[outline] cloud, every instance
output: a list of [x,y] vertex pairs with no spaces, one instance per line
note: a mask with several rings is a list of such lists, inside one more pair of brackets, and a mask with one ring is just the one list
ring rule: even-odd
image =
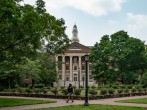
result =
[[146,28],[147,30],[147,15],[141,14],[139,14],[127,13],[127,23],[126,28],[131,35],[140,39],[144,41],[147,41],[147,36],[146,38],[147,33]]
[[49,10],[60,10],[60,9],[68,7],[79,10],[92,15],[95,16],[99,16],[106,15],[110,12],[116,12],[121,10],[122,3],[126,0],[45,0],[46,4],[46,8]]
[[127,13],[128,23],[129,21],[128,28],[128,29],[135,30],[139,30],[147,28],[147,15],[142,15],[140,14],[136,15],[132,13]]

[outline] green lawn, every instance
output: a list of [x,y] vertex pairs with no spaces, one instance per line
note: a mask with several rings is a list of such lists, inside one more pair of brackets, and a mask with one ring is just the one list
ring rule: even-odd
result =
[[35,109],[38,110],[147,110],[147,108],[132,107],[126,106],[128,107],[124,106],[119,106],[105,105],[92,105],[88,106],[78,105],[73,105],[73,106],[59,107],[54,108],[42,109]]
[[48,103],[55,103],[55,101],[43,100],[35,100],[31,99],[33,100],[29,99],[25,99],[11,98],[0,98],[0,107],[10,107],[14,106],[27,105],[39,104]]
[[147,104],[147,98],[141,98],[137,99],[133,99],[127,100],[121,100],[115,102],[117,102],[130,103],[145,104]]

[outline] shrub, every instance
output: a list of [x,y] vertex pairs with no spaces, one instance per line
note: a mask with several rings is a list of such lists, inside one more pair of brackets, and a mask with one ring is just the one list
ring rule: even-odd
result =
[[19,88],[21,87],[17,84],[16,83],[15,88]]
[[41,93],[42,91],[45,95],[46,93],[47,95],[48,89],[44,87],[44,88],[41,89]]
[[42,88],[46,86],[43,84],[35,84],[35,86],[33,87],[38,88]]
[[74,91],[77,87],[75,86],[73,86]]
[[118,93],[122,93],[123,91],[123,89],[118,89]]
[[136,89],[134,88],[130,91],[132,92],[136,92]]
[[61,90],[64,89],[66,88],[63,86],[61,86]]
[[132,89],[132,85],[128,85],[127,87],[128,89]]
[[100,90],[100,94],[105,95],[103,94],[107,94],[107,89],[104,89],[104,88]]
[[51,88],[51,86],[47,86],[47,89],[50,90]]
[[129,89],[125,89],[124,92],[125,93],[129,93]]
[[29,88],[27,88],[26,87],[25,92],[29,93],[33,93],[33,90]]
[[34,93],[38,94],[39,93],[42,91],[38,88],[35,88],[34,91]]
[[111,88],[109,89],[108,90],[109,95],[110,94],[114,94],[115,90]]
[[141,89],[142,87],[142,85],[136,85],[135,88],[137,89]]
[[55,95],[57,95],[58,91],[59,92],[57,88],[54,88],[50,91]]
[[67,95],[68,93],[67,89],[63,89],[61,90],[62,94]]
[[136,90],[139,92],[142,92],[144,90],[140,88]]
[[95,86],[91,86],[92,90],[93,89],[97,88]]
[[19,87],[18,89],[17,87],[17,91],[20,93],[24,92],[24,89]]
[[114,89],[118,89],[118,86],[116,85],[112,85],[113,90]]
[[80,86],[81,89],[85,88],[83,87],[85,86]]
[[80,95],[81,94],[81,90],[79,89],[75,89],[74,91],[75,95]]
[[126,85],[119,85],[120,89],[125,89],[126,87]]
[[141,83],[142,83],[144,87],[147,87],[147,70],[143,75],[141,79]]
[[92,89],[88,91],[90,92],[89,93],[92,95],[97,95],[98,92],[96,91],[98,90]]
[[10,91],[15,92],[16,92],[16,89],[13,89]]
[[99,85],[98,88],[99,89],[100,89],[104,86]]
[[0,86],[0,91],[2,91],[6,88]]

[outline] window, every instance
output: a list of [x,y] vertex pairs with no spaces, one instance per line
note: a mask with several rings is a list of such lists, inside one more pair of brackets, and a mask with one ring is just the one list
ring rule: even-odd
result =
[[66,66],[66,70],[69,70],[69,66]]
[[92,70],[92,65],[89,65],[89,70]]
[[85,76],[83,74],[82,79],[82,81],[85,81]]
[[65,57],[65,62],[68,63],[69,63],[70,60],[69,57]]
[[66,81],[69,81],[69,76],[66,76]]
[[77,70],[77,66],[74,66],[74,70]]
[[74,74],[74,81],[77,81],[77,74]]
[[59,75],[59,79],[61,80],[62,79],[62,75]]
[[85,66],[82,66],[82,70],[85,70]]
[[85,62],[84,56],[81,57],[82,62]]
[[89,79],[92,79],[93,78],[92,75],[89,75]]

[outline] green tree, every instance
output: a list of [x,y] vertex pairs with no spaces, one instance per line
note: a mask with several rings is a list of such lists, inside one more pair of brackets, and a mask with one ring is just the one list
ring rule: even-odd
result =
[[[45,4],[43,0],[38,0],[36,1],[36,5],[34,6],[28,4],[20,5],[20,0],[0,0],[0,52],[0,68],[1,70],[0,75],[3,76],[9,76],[9,72],[5,72],[8,71],[13,71],[15,66],[13,65],[23,65],[22,63],[26,60],[23,58],[27,58],[33,60],[37,57],[37,55],[38,51],[43,50],[53,55],[56,54],[63,53],[64,51],[67,47],[69,43],[69,40],[66,34],[65,35],[65,30],[66,28],[64,19],[57,19],[53,16],[46,12],[45,5]],[[4,67],[9,67],[7,68],[2,68]],[[15,74],[11,75],[12,76]],[[0,82],[2,81],[1,79]]]
[[147,87],[147,72],[145,72],[142,77],[141,79],[141,83],[146,87]]
[[19,3],[19,0],[1,0],[0,3],[0,39],[1,37],[0,44],[0,55],[1,59],[0,60],[3,61],[8,59],[7,57],[11,58],[11,59],[19,61],[22,56],[26,56],[28,57],[34,55],[35,52],[42,47],[42,48],[46,50],[52,54],[60,53],[64,51],[68,45],[69,44],[69,40],[65,32],[66,27],[64,26],[65,24],[64,20],[61,18],[62,19],[57,19],[53,16],[48,13],[46,13],[45,6],[44,8],[45,4],[42,0],[37,0],[36,5],[36,7],[26,4],[22,7]]
[[50,56],[50,54],[44,52],[39,54],[38,63],[40,71],[39,75],[40,79],[40,82],[44,84],[45,84],[45,86],[49,85],[57,80],[57,74],[56,67],[56,63],[53,58],[53,57]]
[[20,65],[18,65],[18,69],[21,82],[22,83],[23,82],[24,84],[25,80],[29,80],[29,81],[32,85],[33,88],[34,86],[34,84],[38,82],[39,82],[40,78],[39,75],[40,71],[38,63],[36,60],[31,60],[27,58],[26,59],[26,60],[24,64]]
[[141,70],[139,69],[144,70],[147,63],[146,64],[145,51],[145,47],[144,42],[141,41],[141,40],[131,37],[126,33],[128,32],[120,31],[115,33],[110,36],[107,35],[102,37],[100,43],[96,43],[92,49],[92,51],[90,55],[91,59],[91,61],[93,64],[93,72],[95,79],[100,81],[101,79],[105,82],[106,81],[114,82],[115,81],[120,81],[123,83],[134,83],[137,81],[138,75],[138,71]]

